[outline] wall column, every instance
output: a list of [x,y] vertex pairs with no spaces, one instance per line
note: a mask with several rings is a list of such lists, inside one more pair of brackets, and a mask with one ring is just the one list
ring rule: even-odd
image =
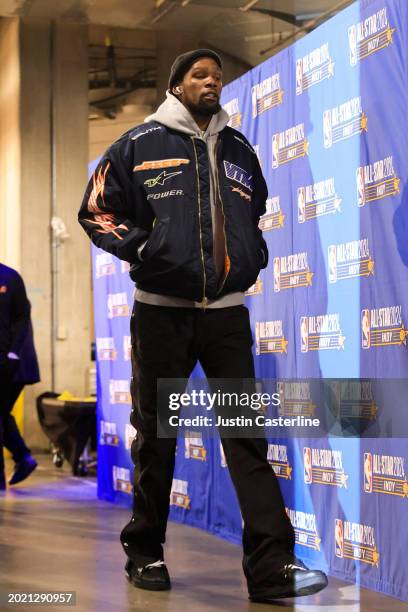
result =
[[[31,303],[35,340],[41,371],[41,383],[25,388],[25,432],[28,443],[36,449],[48,446],[37,422],[35,399],[43,391],[52,389],[52,374],[54,370],[56,391],[67,389],[80,396],[86,392],[86,371],[90,361],[91,321],[91,274],[89,241],[77,222],[77,213],[87,181],[88,141],[87,26],[63,23],[53,24],[48,20],[10,18],[0,20],[0,180],[0,261],[18,270],[23,276]],[[50,222],[53,214],[63,219],[70,237],[58,248],[57,293],[52,290],[52,255]],[[59,327],[55,331],[57,339],[53,341],[52,322],[53,305]]]

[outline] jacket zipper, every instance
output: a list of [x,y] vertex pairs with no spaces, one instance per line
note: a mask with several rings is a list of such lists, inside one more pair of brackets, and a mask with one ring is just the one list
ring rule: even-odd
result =
[[201,216],[201,203],[200,186],[200,182],[198,164],[198,160],[195,142],[193,137],[191,137],[192,142],[194,150],[196,167],[197,185],[198,202],[199,222],[200,244],[201,256],[203,271],[203,297],[201,302],[201,306],[205,309],[208,303],[208,299],[205,295],[206,281],[206,276],[204,256],[203,247],[202,237]]
[[228,260],[229,264],[229,267],[224,276],[223,282],[217,292],[218,295],[222,290],[224,286],[230,271],[230,260],[228,252],[226,231],[225,226],[225,215],[223,201],[221,195],[219,175],[218,168],[218,159],[219,139],[217,139],[215,160],[216,162],[215,167],[215,171],[219,200],[220,200],[223,217],[223,228],[225,248],[225,256],[226,254],[225,260]]

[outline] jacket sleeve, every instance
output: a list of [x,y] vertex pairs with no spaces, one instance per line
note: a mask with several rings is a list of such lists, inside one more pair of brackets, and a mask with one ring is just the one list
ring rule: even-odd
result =
[[127,160],[118,143],[114,143],[104,155],[95,170],[88,184],[78,216],[79,222],[95,245],[123,260],[134,263],[138,260],[138,248],[148,239],[153,220],[152,212],[143,202],[142,194],[138,197],[132,182],[132,159]]
[[252,199],[252,216],[258,237],[260,246],[263,256],[263,262],[260,268],[267,268],[269,256],[267,245],[262,235],[262,231],[259,227],[259,220],[266,210],[266,200],[268,196],[268,189],[259,164],[258,158],[254,152],[253,188]]
[[12,298],[11,315],[12,319],[11,324],[11,341],[9,351],[19,356],[27,334],[29,331],[31,306],[26,294],[24,283],[20,275],[16,273],[12,283]]

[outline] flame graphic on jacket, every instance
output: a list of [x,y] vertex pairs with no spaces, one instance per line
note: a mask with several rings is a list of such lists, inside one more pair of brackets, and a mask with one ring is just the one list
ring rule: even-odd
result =
[[123,229],[128,231],[128,227],[123,224],[115,225],[114,221],[115,217],[112,213],[104,213],[103,209],[98,206],[98,198],[100,197],[103,205],[105,206],[104,197],[104,192],[106,177],[108,171],[110,167],[110,162],[108,162],[104,171],[102,171],[102,167],[100,167],[97,176],[95,171],[93,175],[93,188],[90,194],[88,202],[88,211],[94,214],[94,219],[87,219],[87,222],[95,225],[99,225],[101,229],[95,230],[99,233],[113,233],[118,239],[123,240],[122,236],[116,230]]

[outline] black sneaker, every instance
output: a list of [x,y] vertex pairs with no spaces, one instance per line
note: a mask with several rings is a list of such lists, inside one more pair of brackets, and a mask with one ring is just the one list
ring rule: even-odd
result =
[[325,574],[319,570],[311,570],[306,567],[302,561],[295,559],[293,562],[283,565],[281,569],[271,575],[268,583],[263,586],[252,588],[249,587],[249,597],[251,601],[258,602],[268,602],[275,599],[304,596],[315,594],[325,588],[328,584],[328,580]]
[[38,465],[36,461],[31,455],[27,455],[22,461],[16,464],[15,470],[12,476],[9,481],[9,484],[12,485],[16,484],[24,480],[35,470]]
[[171,590],[171,586],[170,577],[165,563],[161,560],[139,567],[138,568],[132,560],[128,559],[125,568],[128,580],[135,586],[142,589],[157,591]]

